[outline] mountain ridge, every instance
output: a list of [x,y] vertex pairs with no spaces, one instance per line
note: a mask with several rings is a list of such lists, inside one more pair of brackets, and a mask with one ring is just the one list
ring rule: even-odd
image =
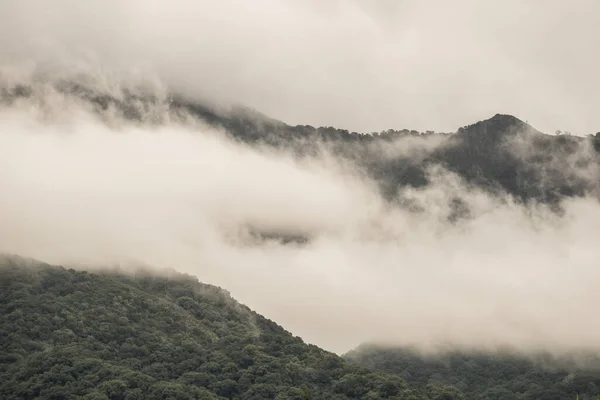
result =
[[[49,89],[61,94],[78,98],[85,102],[89,102],[98,107],[98,111],[105,111],[110,107],[120,109],[122,114],[126,119],[139,120],[143,119],[142,111],[147,110],[153,105],[162,103],[173,110],[183,109],[210,122],[215,122],[221,119],[236,119],[246,123],[250,121],[261,122],[267,129],[286,128],[329,131],[333,130],[354,135],[371,136],[391,131],[400,132],[407,132],[425,134],[432,131],[423,132],[407,129],[398,130],[394,129],[386,129],[379,132],[357,132],[344,129],[337,129],[330,126],[321,126],[316,128],[309,125],[291,125],[279,120],[270,117],[250,107],[237,105],[227,109],[215,105],[211,106],[174,93],[153,93],[152,89],[143,87],[139,88],[115,88],[100,90],[94,82],[88,82],[84,79],[76,80],[59,79],[54,81],[43,81],[32,84],[18,82],[3,87],[0,91],[0,103],[5,106],[13,104],[20,99],[34,98],[43,92]],[[502,114],[498,113],[488,118],[457,129],[454,133],[470,131],[477,126],[495,124],[499,125],[531,126],[521,120],[509,114]],[[143,107],[136,110],[131,104],[136,102]]]
[[[196,121],[217,129],[233,140],[244,145],[265,147],[291,153],[298,157],[320,157],[324,152],[332,155],[362,171],[379,186],[380,192],[387,201],[398,204],[398,193],[405,187],[421,188],[430,184],[432,167],[439,166],[499,198],[509,196],[517,202],[525,204],[536,203],[548,204],[557,211],[565,198],[591,196],[600,199],[600,186],[595,176],[600,176],[600,133],[584,137],[544,134],[518,118],[507,114],[497,114],[487,119],[462,127],[451,133],[420,132],[408,129],[383,131],[367,134],[329,127],[316,128],[309,125],[289,125],[248,108],[238,107],[229,110],[197,102],[170,92],[153,92],[146,89],[118,87],[100,90],[95,82],[58,80],[26,84],[20,83],[0,89],[0,106],[9,107],[28,101],[45,112],[46,102],[51,101],[53,94],[76,100],[107,124],[114,124],[115,120],[133,124],[165,125],[173,122],[185,124]],[[416,140],[422,144],[423,149],[411,153],[382,157],[385,152],[394,148],[390,143],[401,143],[405,140]]]

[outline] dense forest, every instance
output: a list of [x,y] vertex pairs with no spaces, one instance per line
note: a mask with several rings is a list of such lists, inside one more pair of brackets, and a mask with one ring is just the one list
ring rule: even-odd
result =
[[92,273],[47,265],[14,257],[4,257],[0,262],[0,399],[11,399],[201,399],[428,399],[423,393],[413,390],[400,378],[394,375],[374,372],[358,367],[336,355],[305,343],[282,328],[238,303],[220,288],[200,283],[191,277],[175,273],[162,277],[141,272],[133,277],[114,272]]
[[588,354],[563,358],[544,353],[450,351],[424,355],[413,349],[364,345],[341,357],[304,342],[276,324],[235,301],[225,290],[199,282],[194,278],[171,271],[160,276],[143,270],[126,275],[115,270],[95,273],[64,268],[5,255],[0,262],[0,399],[13,399],[304,399],[519,400],[596,399],[600,391],[600,357]]
[[372,345],[364,345],[348,353],[344,357],[364,367],[375,371],[396,374],[418,389],[425,390],[432,385],[446,387],[448,391],[462,392],[465,399],[522,400],[590,399],[595,400],[600,397],[600,357],[591,353],[553,355],[546,352],[534,352],[527,354],[508,349],[494,351],[456,350],[447,350],[431,353],[422,353],[415,349],[406,347],[384,347]]

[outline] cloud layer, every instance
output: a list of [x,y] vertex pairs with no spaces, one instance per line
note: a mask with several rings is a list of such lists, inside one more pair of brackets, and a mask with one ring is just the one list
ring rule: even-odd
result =
[[[522,348],[541,347],[565,349],[583,346],[597,348],[599,285],[600,207],[596,200],[584,198],[565,202],[562,217],[541,206],[520,206],[507,197],[494,197],[469,185],[441,168],[430,169],[431,183],[424,188],[402,190],[400,206],[383,201],[374,183],[331,155],[299,158],[290,154],[235,143],[222,133],[200,123],[176,122],[133,124],[113,116],[111,124],[89,112],[84,102],[42,91],[39,98],[0,109],[0,250],[58,263],[114,264],[145,263],[197,275],[200,280],[227,288],[234,297],[307,340],[341,353],[366,340],[425,345],[447,342],[469,346],[515,345]],[[308,236],[309,242],[284,244],[275,240],[257,240],[250,230]],[[451,224],[452,200],[458,198],[468,207],[471,217]],[[415,148],[414,138],[394,143],[387,157],[405,154]],[[419,151],[427,151],[440,143],[428,141]]]

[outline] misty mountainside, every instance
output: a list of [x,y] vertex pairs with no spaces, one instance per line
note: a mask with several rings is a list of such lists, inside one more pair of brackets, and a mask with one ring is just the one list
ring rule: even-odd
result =
[[[137,123],[161,125],[175,121],[186,123],[200,122],[224,130],[227,135],[245,144],[292,151],[299,156],[317,155],[325,151],[354,166],[378,182],[382,193],[389,201],[402,203],[397,194],[405,187],[423,187],[431,182],[433,172],[437,166],[459,175],[469,183],[501,197],[508,195],[520,202],[528,203],[532,201],[556,205],[564,198],[590,195],[598,198],[600,194],[598,179],[600,175],[600,132],[582,137],[568,134],[550,135],[542,133],[514,116],[498,114],[486,120],[462,127],[451,133],[420,132],[407,129],[367,133],[359,133],[331,127],[292,126],[245,107],[218,107],[167,92],[140,86],[127,87],[100,85],[90,77],[83,76],[78,78],[58,79],[41,78],[33,82],[17,82],[3,86],[0,90],[0,106],[15,106],[24,101],[33,101],[45,112],[51,113],[57,97],[81,103],[108,123],[116,116],[123,120]],[[453,199],[459,209],[462,199]]]
[[[134,262],[160,267],[168,265],[230,290],[236,297],[310,342],[340,353],[365,341],[392,343],[449,343],[468,349],[491,343],[525,349],[537,346],[552,349],[597,348],[597,226],[600,220],[600,136],[546,135],[514,116],[500,114],[449,133],[392,130],[363,134],[328,127],[292,126],[243,107],[220,107],[178,96],[160,88],[126,86],[86,75],[68,79],[40,76],[20,82],[0,82],[0,108],[3,118],[0,177],[5,191],[0,199],[0,252],[31,257],[59,265],[109,265]],[[589,398],[599,393],[596,369],[566,361],[531,363],[529,356],[451,352],[425,360],[409,351],[362,348],[343,358],[307,343],[233,299],[223,290],[173,272],[78,271],[7,256],[0,267],[0,398],[186,399],[190,398],[279,399],[534,399]]]
[[436,352],[421,352],[411,347],[390,347],[364,344],[346,354],[343,357],[361,366],[378,372],[396,374],[415,387],[425,391],[429,385],[444,387],[449,391],[461,391],[465,399],[516,400],[534,399],[539,400],[572,399],[577,398],[595,400],[600,396],[600,358],[597,354],[584,352],[556,355],[546,352],[533,352],[525,353],[508,349],[493,351],[469,349],[447,349]]
[[313,345],[308,345],[272,321],[268,320],[235,301],[226,291],[175,272],[163,277],[140,271],[132,276],[114,272],[93,273],[53,266],[8,255],[0,260],[0,399],[13,399],[229,399],[428,399],[422,392],[413,390],[399,377],[388,374],[371,372]]
[[[188,106],[189,111],[225,129],[237,139],[245,142],[292,149],[303,154],[316,154],[321,146],[342,159],[356,164],[379,183],[384,196],[393,201],[403,186],[422,187],[431,183],[430,175],[431,169],[438,166],[457,174],[471,184],[500,195],[507,193],[519,201],[528,202],[532,200],[544,203],[556,203],[565,197],[590,195],[598,196],[598,181],[600,166],[600,133],[585,138],[565,135],[554,136],[543,134],[514,116],[497,114],[489,119],[461,128],[455,133],[418,132],[406,129],[361,134],[329,127],[291,126],[259,116],[238,111],[225,117],[219,117],[201,110],[196,106]],[[394,144],[403,140],[413,140],[414,151],[407,153],[390,151]],[[429,142],[435,142],[435,147],[427,149]]]

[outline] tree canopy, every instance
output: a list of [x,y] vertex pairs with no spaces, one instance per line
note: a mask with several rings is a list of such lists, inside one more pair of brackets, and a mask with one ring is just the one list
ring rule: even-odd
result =
[[370,345],[364,345],[344,355],[346,359],[375,371],[396,374],[415,387],[427,392],[431,398],[448,398],[445,393],[461,392],[451,398],[502,400],[544,400],[567,399],[596,400],[600,392],[600,356],[590,352],[575,354],[553,355],[546,352],[532,352],[527,354],[508,349],[491,352],[468,350],[446,350],[436,353],[422,353],[413,348],[403,347],[385,347]]
[[7,257],[0,260],[0,398],[5,399],[207,399],[426,399],[425,395],[413,390],[400,378],[394,375],[371,372],[313,345],[308,345],[276,324],[235,301],[226,291],[180,274],[163,277],[143,273],[132,276],[115,273],[90,273]]

